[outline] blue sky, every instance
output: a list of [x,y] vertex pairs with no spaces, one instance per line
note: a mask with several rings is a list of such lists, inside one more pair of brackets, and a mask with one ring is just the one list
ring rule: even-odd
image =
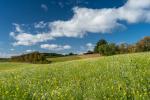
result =
[[67,53],[72,52],[79,53],[84,52],[88,49],[92,49],[95,44],[99,39],[103,38],[111,42],[120,43],[125,42],[130,43],[134,43],[145,36],[150,36],[150,13],[146,13],[150,11],[150,0],[143,0],[141,3],[141,0],[80,0],[0,0],[0,13],[1,11],[0,20],[0,57],[8,57],[12,55],[17,54],[34,51],[48,52],[52,52]]

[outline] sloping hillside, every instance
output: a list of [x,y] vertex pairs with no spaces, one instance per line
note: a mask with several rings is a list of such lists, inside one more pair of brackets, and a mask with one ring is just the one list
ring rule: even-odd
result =
[[56,62],[63,62],[67,61],[78,60],[82,59],[91,58],[100,57],[100,54],[89,54],[83,55],[85,54],[81,55],[77,55],[69,56],[61,57],[49,58],[51,57],[47,58],[47,59],[53,63]]
[[88,100],[115,99],[132,100],[130,99],[141,100],[149,100],[150,96],[150,79],[149,81],[150,75],[150,53],[139,53],[135,54],[119,55],[109,57],[91,58],[82,60],[63,62],[51,64],[39,65],[32,64],[10,63],[0,63],[0,100],[9,100],[13,98],[19,99],[21,100],[40,99],[44,100],[48,99],[57,100],[80,100],[84,99]]

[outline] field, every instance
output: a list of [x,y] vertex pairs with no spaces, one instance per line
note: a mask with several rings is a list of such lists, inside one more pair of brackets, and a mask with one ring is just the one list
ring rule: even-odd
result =
[[52,63],[59,62],[63,62],[67,61],[76,60],[88,58],[100,57],[100,54],[88,54],[84,55],[78,55],[70,56],[60,57],[50,58],[46,58],[50,61],[52,61]]
[[84,59],[70,61],[53,63],[51,64],[40,65],[32,64],[14,63],[0,62],[0,100],[13,100],[11,99],[20,100],[106,100],[133,100],[131,99],[138,100],[150,100],[150,52],[145,53],[137,53],[133,54],[119,55],[107,57],[100,57]]

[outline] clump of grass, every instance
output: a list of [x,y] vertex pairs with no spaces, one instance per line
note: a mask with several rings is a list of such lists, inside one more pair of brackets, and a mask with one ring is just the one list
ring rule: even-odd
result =
[[[140,100],[149,100],[150,98],[150,53],[140,53],[138,54],[132,54],[113,56],[107,57],[95,58],[83,60],[73,61],[43,65],[23,64],[3,63],[0,64],[0,68],[9,66],[7,72],[7,68],[0,70],[0,99],[3,100],[17,99],[24,100],[31,100],[29,99],[35,100],[39,99],[46,100],[80,100],[84,99],[89,100],[114,99],[123,100],[131,99]],[[11,71],[11,65],[16,67],[12,67]]]

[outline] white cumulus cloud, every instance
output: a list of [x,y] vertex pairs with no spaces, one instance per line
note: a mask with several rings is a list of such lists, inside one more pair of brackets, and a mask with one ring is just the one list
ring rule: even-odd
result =
[[[73,8],[74,15],[73,16],[70,20],[66,21],[62,21],[60,20],[52,22],[45,23],[50,25],[44,25],[44,22],[38,23],[40,24],[36,26],[39,27],[45,27],[50,31],[46,31],[46,33],[44,29],[42,33],[38,33],[34,35],[28,32],[23,31],[18,25],[15,25],[16,29],[16,31],[15,32],[11,32],[10,35],[17,41],[13,44],[16,45],[33,45],[39,42],[43,42],[45,41],[54,39],[58,37],[83,37],[85,34],[90,33],[110,33],[114,30],[122,27],[126,27],[120,22],[124,21],[128,23],[129,24],[134,24],[140,22],[145,22],[150,23],[150,0],[128,0],[122,7],[116,8],[93,9],[89,8],[83,8],[77,7]],[[43,7],[44,9],[44,4]]]
[[30,46],[35,44],[39,42],[42,42],[53,39],[53,38],[50,34],[46,33],[42,33],[34,35],[33,35],[29,33],[24,33],[24,32],[17,34],[13,32],[11,32],[10,35],[11,36],[17,41],[12,44],[15,46],[22,45],[26,46]]
[[42,49],[53,50],[51,51],[55,50],[54,51],[66,50],[71,49],[71,46],[69,45],[64,45],[50,44],[42,44],[41,47]]
[[44,21],[40,21],[39,23],[34,23],[34,27],[37,28],[41,28],[41,29],[46,27],[47,23],[44,23]]
[[88,50],[93,50],[95,45],[91,43],[87,43],[86,46]]

